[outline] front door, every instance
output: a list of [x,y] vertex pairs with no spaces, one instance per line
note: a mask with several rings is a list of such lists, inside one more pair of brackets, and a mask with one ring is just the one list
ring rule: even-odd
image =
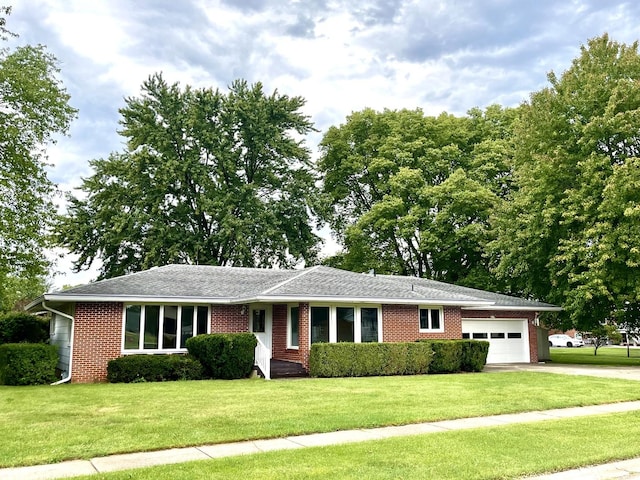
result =
[[256,304],[251,307],[249,320],[250,331],[254,333],[256,336],[265,346],[271,353],[272,347],[272,310],[270,305],[266,305]]

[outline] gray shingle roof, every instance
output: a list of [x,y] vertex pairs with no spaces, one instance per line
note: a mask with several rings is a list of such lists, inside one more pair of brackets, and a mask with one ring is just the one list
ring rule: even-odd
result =
[[384,275],[371,275],[351,272],[323,266],[312,267],[301,270],[282,270],[183,265],[168,265],[128,275],[100,281],[45,295],[44,299],[58,301],[99,300],[103,301],[139,298],[147,300],[163,300],[176,299],[206,302],[234,302],[303,300],[352,301],[391,302],[417,304],[441,304],[485,308],[491,306],[519,309],[557,309],[553,305],[419,278]]

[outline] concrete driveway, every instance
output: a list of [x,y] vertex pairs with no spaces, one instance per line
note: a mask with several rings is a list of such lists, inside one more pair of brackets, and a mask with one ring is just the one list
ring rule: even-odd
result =
[[640,381],[640,367],[593,366],[589,365],[568,365],[548,363],[540,363],[538,364],[494,364],[486,365],[483,371],[489,373],[495,372],[516,371],[527,371],[574,375],[580,375],[631,380]]

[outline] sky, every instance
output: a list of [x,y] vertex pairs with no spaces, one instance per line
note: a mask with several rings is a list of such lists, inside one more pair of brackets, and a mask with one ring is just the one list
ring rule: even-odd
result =
[[[241,78],[251,83],[262,82],[265,91],[304,97],[307,102],[302,112],[310,116],[319,132],[306,137],[307,144],[316,159],[322,134],[331,126],[343,124],[349,114],[367,107],[378,109],[421,108],[428,116],[446,112],[462,116],[471,108],[491,105],[516,106],[527,99],[531,93],[547,86],[547,72],[564,72],[589,39],[607,32],[613,40],[631,44],[640,38],[640,1],[605,0],[226,0],[5,0],[13,9],[6,26],[20,37],[9,41],[9,47],[26,44],[43,44],[60,60],[60,77],[79,113],[68,135],[49,148],[49,176],[62,192],[76,192],[82,178],[92,175],[89,161],[123,149],[123,138],[118,135],[119,109],[124,106],[125,98],[139,95],[141,85],[152,73],[161,72],[167,82],[226,90],[233,80]],[[61,250],[56,252],[58,273],[53,280],[54,288],[85,283],[97,277],[95,266],[88,271],[72,274],[73,255]],[[327,231],[321,231],[327,254],[338,248]]]

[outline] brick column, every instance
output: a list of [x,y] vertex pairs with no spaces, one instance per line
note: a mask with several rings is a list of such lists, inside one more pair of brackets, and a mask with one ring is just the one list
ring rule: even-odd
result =
[[106,381],[108,361],[121,356],[122,341],[123,303],[107,302],[105,303],[77,303],[75,309],[73,332],[72,373],[71,381],[75,383],[100,382]]
[[310,331],[310,311],[308,303],[299,303],[299,354],[301,362],[305,369],[308,371],[309,367],[310,337],[309,333]]

